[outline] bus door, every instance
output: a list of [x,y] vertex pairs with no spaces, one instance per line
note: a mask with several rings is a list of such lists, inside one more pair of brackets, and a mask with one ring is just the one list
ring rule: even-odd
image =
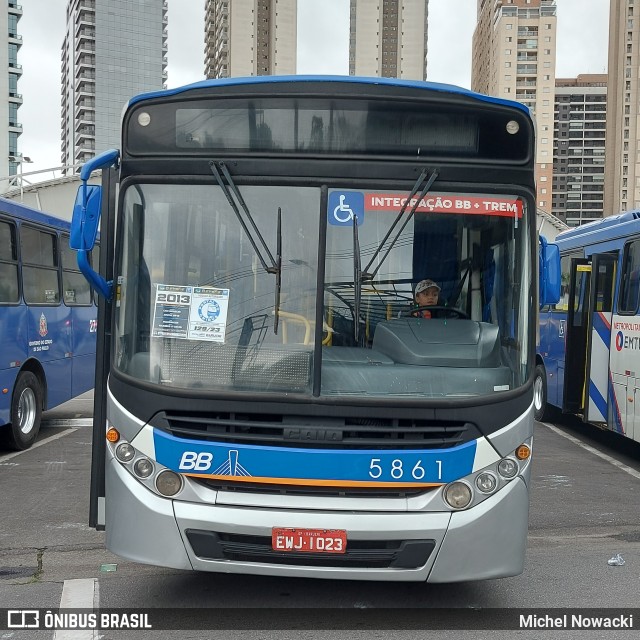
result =
[[564,378],[563,403],[562,409],[564,413],[577,414],[583,414],[585,403],[585,389],[587,354],[590,335],[589,329],[591,315],[589,311],[590,297],[591,263],[585,258],[572,258],[571,262],[569,295],[566,330],[565,369]]
[[592,261],[590,304],[591,319],[590,334],[587,358],[587,405],[585,413],[585,421],[598,424],[608,424],[608,406],[611,395],[610,390],[610,361],[611,327],[617,263],[618,258],[616,254],[596,254],[591,257]]

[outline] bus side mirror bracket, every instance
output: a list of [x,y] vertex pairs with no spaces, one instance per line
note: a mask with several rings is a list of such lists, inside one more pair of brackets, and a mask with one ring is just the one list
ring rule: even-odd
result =
[[561,283],[560,256],[558,246],[548,242],[543,236],[539,236],[539,307],[558,303],[560,299]]
[[99,227],[102,199],[102,187],[98,185],[89,185],[88,181],[92,172],[98,169],[106,168],[116,165],[119,159],[119,150],[109,150],[95,157],[83,165],[80,175],[82,183],[78,190],[73,211],[69,247],[77,252],[77,260],[80,271],[95,289],[100,294],[109,301],[113,295],[113,281],[107,282],[102,276],[93,269],[89,263],[88,255],[95,245]]

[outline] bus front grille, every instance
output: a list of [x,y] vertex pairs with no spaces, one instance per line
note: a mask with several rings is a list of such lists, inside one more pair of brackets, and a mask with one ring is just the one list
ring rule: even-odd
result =
[[156,414],[150,421],[151,426],[169,433],[178,438],[225,443],[281,447],[337,449],[434,449],[455,447],[482,436],[475,424],[467,422],[419,419],[333,417],[299,416],[243,412],[181,413],[167,411]]
[[286,565],[322,567],[416,569],[425,565],[435,547],[435,540],[366,541],[348,540],[346,552],[342,554],[310,553],[304,552],[284,552],[272,550],[271,537],[232,534],[193,529],[187,529],[185,533],[195,555],[204,560],[223,560],[243,562],[255,562]]
[[340,498],[344,497],[355,498],[379,499],[386,498],[406,498],[437,490],[439,487],[398,488],[394,487],[342,487],[303,485],[292,485],[252,482],[247,482],[245,478],[242,482],[234,482],[233,480],[211,479],[204,477],[192,476],[191,481],[216,491],[270,495],[295,496],[304,496]]

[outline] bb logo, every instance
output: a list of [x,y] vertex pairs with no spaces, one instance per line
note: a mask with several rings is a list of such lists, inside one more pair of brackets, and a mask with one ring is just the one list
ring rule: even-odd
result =
[[616,347],[617,351],[621,351],[623,349],[624,343],[624,336],[622,332],[618,332],[616,336]]
[[219,317],[220,313],[220,307],[216,301],[212,299],[208,299],[201,303],[198,309],[198,314],[202,321],[207,322],[213,322]]
[[182,455],[179,466],[179,470],[205,471],[210,469],[213,458],[213,454],[206,452],[197,453],[197,452],[186,451]]

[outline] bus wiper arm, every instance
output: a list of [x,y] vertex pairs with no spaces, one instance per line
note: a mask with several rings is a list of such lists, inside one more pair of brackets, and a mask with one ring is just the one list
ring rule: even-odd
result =
[[[210,161],[209,164],[211,170],[227,199],[230,205],[247,236],[263,267],[267,273],[275,274],[279,274],[279,267],[272,255],[249,210],[244,200],[232,178],[225,163],[221,162]],[[231,194],[230,187],[252,228],[256,236],[262,245],[268,259],[271,264],[268,264],[258,246],[254,237],[242,216],[238,207]]]
[[282,265],[282,240],[281,217],[281,207],[278,207],[277,230],[276,264],[276,282],[274,308],[274,334],[277,335],[279,322],[281,291]]
[[415,201],[406,219],[390,244],[375,270],[371,274],[369,271],[376,258],[381,252],[385,244],[398,223],[403,217],[408,206],[411,202],[423,183],[428,173],[427,169],[424,169],[412,189],[408,197],[405,201],[392,224],[362,273],[362,279],[372,280],[375,276],[384,262],[406,226],[413,216],[417,208],[424,197],[428,193],[439,174],[438,170],[434,169],[428,179],[419,196]]
[[354,279],[354,339],[357,345],[359,341],[360,314],[361,298],[362,275],[361,264],[361,258],[359,242],[358,226],[357,215],[352,215],[353,231],[353,257]]

